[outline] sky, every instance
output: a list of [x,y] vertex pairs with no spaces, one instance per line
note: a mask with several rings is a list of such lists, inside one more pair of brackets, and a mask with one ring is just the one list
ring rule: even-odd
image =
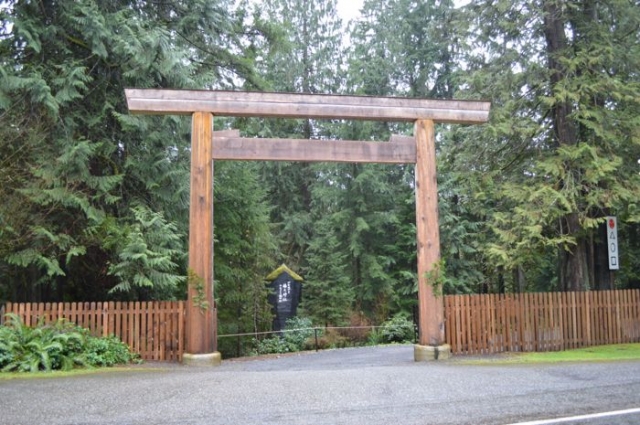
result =
[[363,0],[338,0],[337,2],[338,14],[343,21],[345,23],[352,19],[357,17],[362,6]]
[[[359,12],[362,7],[363,0],[337,0],[337,4],[338,14],[345,24],[350,20],[355,18],[359,16],[360,12]],[[454,3],[455,7],[459,7],[468,4],[470,0],[455,0]]]

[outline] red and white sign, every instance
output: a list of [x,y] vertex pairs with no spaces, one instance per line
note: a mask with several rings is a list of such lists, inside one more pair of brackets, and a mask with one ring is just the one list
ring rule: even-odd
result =
[[609,269],[612,270],[619,270],[619,260],[617,228],[617,222],[615,216],[606,217],[607,221],[607,239],[608,247]]

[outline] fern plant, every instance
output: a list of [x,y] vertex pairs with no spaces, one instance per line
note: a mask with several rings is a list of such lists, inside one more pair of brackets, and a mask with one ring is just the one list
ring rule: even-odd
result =
[[88,330],[80,327],[64,319],[60,319],[52,324],[46,324],[40,319],[35,327],[26,326],[19,316],[15,314],[6,314],[6,324],[0,327],[0,372],[29,372],[59,370],[67,370],[77,367],[105,367],[127,363],[137,360],[139,356],[131,352],[128,346],[114,336],[104,337],[95,337],[90,335]]
[[19,316],[12,314],[7,314],[7,325],[0,327],[0,369],[4,372],[14,371],[23,372],[34,372],[40,370],[49,371],[53,369],[70,369],[76,364],[81,362],[77,351],[66,348],[74,344],[79,347],[83,346],[83,335],[65,325],[63,320],[58,321],[55,325],[45,325],[41,318],[36,327],[30,327],[25,325]]

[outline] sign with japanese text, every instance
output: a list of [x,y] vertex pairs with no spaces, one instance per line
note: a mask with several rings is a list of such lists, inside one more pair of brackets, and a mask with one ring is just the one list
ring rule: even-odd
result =
[[605,219],[607,219],[607,241],[608,247],[609,269],[612,270],[619,270],[619,255],[618,248],[617,225],[616,216],[610,216]]

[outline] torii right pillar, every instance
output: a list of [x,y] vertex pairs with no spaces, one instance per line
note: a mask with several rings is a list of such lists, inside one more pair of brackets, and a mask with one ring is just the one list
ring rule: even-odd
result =
[[438,197],[436,167],[435,132],[433,120],[420,119],[415,122],[414,136],[416,143],[416,161],[415,176],[416,210],[417,258],[419,318],[419,341],[414,347],[414,361],[426,361],[450,358],[451,353],[451,347],[445,343],[444,328],[444,306],[442,288],[438,279],[440,271],[440,246],[438,216]]

